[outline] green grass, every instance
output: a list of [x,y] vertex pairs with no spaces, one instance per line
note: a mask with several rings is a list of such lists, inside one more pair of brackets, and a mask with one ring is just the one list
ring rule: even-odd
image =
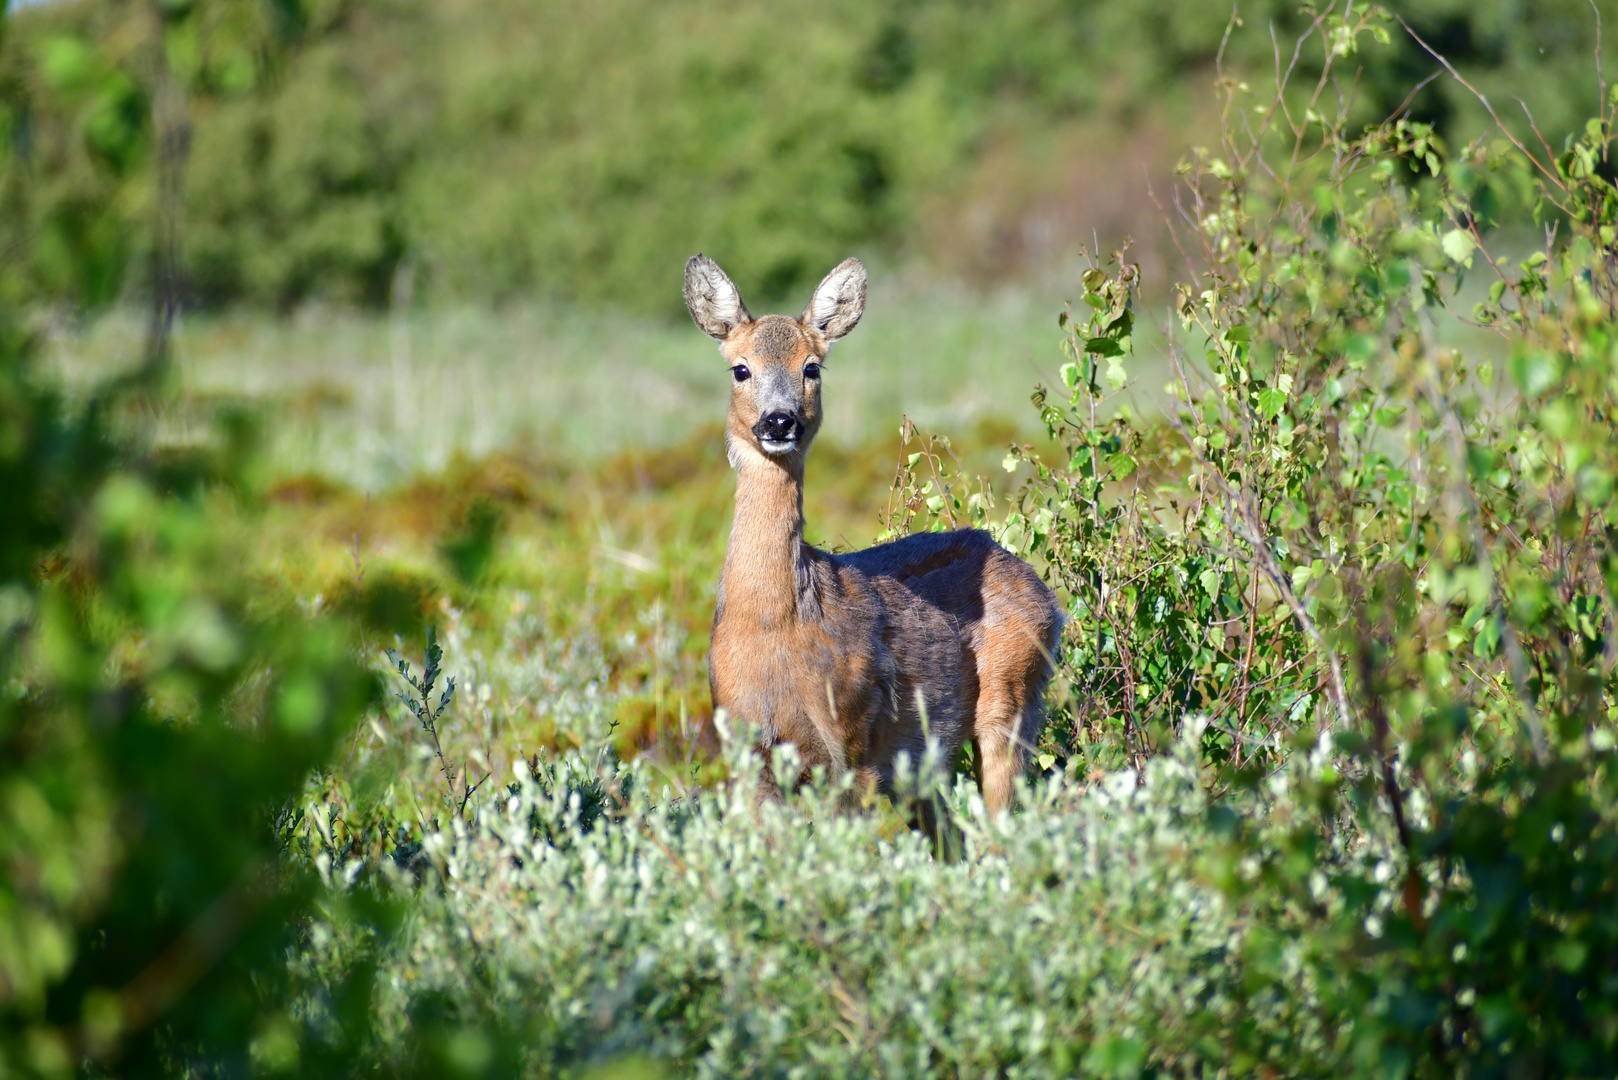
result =
[[[495,311],[468,307],[420,310],[403,319],[316,308],[285,321],[250,313],[185,318],[176,347],[180,402],[196,407],[223,398],[247,398],[272,407],[272,460],[286,474],[315,474],[378,493],[420,475],[441,472],[457,454],[477,459],[512,446],[572,462],[598,461],[623,452],[656,452],[723,420],[728,382],[713,343],[687,322],[670,323],[603,312],[535,305]],[[858,449],[892,441],[903,416],[960,440],[985,427],[1000,435],[1034,438],[1038,421],[1027,400],[1036,382],[1053,383],[1062,360],[1056,317],[1063,295],[1024,287],[984,296],[954,287],[877,280],[861,327],[833,351],[828,366],[823,444]],[[143,321],[124,311],[51,337],[50,360],[75,384],[132,362],[139,354]],[[182,407],[165,418],[173,435],[184,438],[188,423]],[[1142,380],[1144,399],[1163,379]]]

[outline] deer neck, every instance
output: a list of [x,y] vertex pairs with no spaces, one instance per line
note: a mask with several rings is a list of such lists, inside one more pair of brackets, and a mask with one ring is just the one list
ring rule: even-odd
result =
[[739,470],[734,519],[721,584],[726,613],[751,616],[767,627],[819,615],[803,554],[802,455],[797,453],[785,463],[759,456],[743,462]]

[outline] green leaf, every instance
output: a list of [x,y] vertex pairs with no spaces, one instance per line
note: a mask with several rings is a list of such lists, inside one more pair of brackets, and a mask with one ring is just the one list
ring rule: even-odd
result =
[[1126,384],[1128,376],[1120,361],[1114,356],[1108,360],[1106,380],[1110,387],[1115,391],[1120,389]]
[[1514,380],[1526,396],[1535,397],[1549,389],[1557,382],[1560,372],[1560,365],[1556,357],[1542,349],[1515,353],[1510,360],[1511,373]]
[[1086,351],[1105,357],[1114,357],[1123,355],[1123,350],[1115,340],[1109,337],[1094,337],[1086,340],[1085,347]]
[[1498,649],[1502,634],[1501,622],[1498,616],[1483,621],[1478,627],[1474,640],[1474,652],[1478,657],[1486,658],[1494,656]]
[[1373,414],[1373,418],[1378,425],[1385,428],[1391,428],[1396,425],[1405,412],[1405,408],[1401,406],[1393,407],[1378,407]]
[[1587,464],[1580,468],[1576,476],[1576,484],[1580,497],[1596,508],[1606,507],[1611,498],[1614,478],[1610,472],[1593,464]]
[[1085,1073],[1106,1077],[1127,1078],[1138,1076],[1146,1062],[1148,1052],[1146,1044],[1136,1039],[1111,1036],[1091,1047],[1083,1059]]
[[78,38],[66,35],[59,35],[49,39],[41,46],[39,56],[39,69],[49,87],[62,92],[81,92],[92,88],[100,67],[94,50],[86,43]]
[[1553,954],[1556,965],[1564,971],[1571,973],[1577,971],[1584,966],[1589,951],[1586,943],[1571,938],[1558,942],[1553,948]]
[[1277,388],[1265,388],[1258,393],[1258,409],[1261,414],[1271,419],[1278,417],[1285,408],[1287,397],[1286,393]]
[[1121,452],[1111,455],[1108,459],[1108,463],[1114,477],[1121,480],[1133,474],[1137,468],[1137,463],[1134,458],[1126,453]]
[[1454,262],[1470,266],[1475,243],[1472,236],[1468,231],[1457,228],[1446,232],[1441,239],[1441,246],[1446,255]]

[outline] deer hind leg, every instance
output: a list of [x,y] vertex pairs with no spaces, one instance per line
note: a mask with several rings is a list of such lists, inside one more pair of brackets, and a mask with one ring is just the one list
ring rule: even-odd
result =
[[1044,723],[1044,690],[1049,676],[1048,645],[1032,627],[1018,619],[986,629],[979,655],[979,695],[972,729],[980,760],[982,793],[991,814],[1010,809],[1017,779],[1021,776]]
[[762,763],[754,796],[755,811],[768,803],[780,803],[784,801],[783,794],[776,779],[772,765],[771,745],[760,743],[756,748]]

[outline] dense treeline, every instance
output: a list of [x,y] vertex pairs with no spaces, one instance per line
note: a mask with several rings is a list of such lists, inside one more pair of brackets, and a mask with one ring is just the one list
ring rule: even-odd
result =
[[[848,254],[932,261],[948,273],[983,278],[1038,269],[1098,228],[1122,236],[1158,219],[1139,182],[1143,165],[1165,174],[1189,124],[1208,117],[1207,91],[1230,11],[1190,0],[1118,4],[1068,0],[741,4],[716,0],[671,6],[619,0],[584,5],[506,0],[324,0],[310,5],[264,5],[220,52],[206,33],[166,57],[193,95],[185,172],[184,269],[190,303],[293,306],[312,297],[379,306],[407,279],[423,294],[492,300],[539,295],[653,311],[678,310],[671,268],[697,248],[720,256],[752,296],[771,301],[802,288],[817,270]],[[58,300],[85,279],[99,301],[142,287],[139,231],[107,249],[106,190],[126,209],[150,202],[150,162],[130,156],[141,141],[117,136],[121,118],[143,117],[154,61],[137,46],[145,4],[61,1],[20,14],[0,66],[0,92],[17,105],[9,136],[17,151],[0,186],[0,248],[32,247],[37,257],[6,269],[2,295],[13,301]],[[1420,0],[1401,6],[1412,27],[1484,92],[1507,104],[1522,94],[1553,145],[1575,126],[1593,92],[1591,8],[1577,0]],[[1401,32],[1341,81],[1361,121],[1385,117],[1437,63]],[[1231,37],[1226,58],[1233,73],[1269,76],[1276,40],[1292,40],[1307,20],[1287,1],[1241,4],[1247,30]],[[1482,108],[1451,79],[1419,91],[1413,113],[1451,137],[1481,130]],[[97,77],[69,34],[110,42],[111,71]],[[251,62],[273,38],[291,44],[271,67]],[[1320,60],[1304,56],[1295,83],[1305,85]]]

